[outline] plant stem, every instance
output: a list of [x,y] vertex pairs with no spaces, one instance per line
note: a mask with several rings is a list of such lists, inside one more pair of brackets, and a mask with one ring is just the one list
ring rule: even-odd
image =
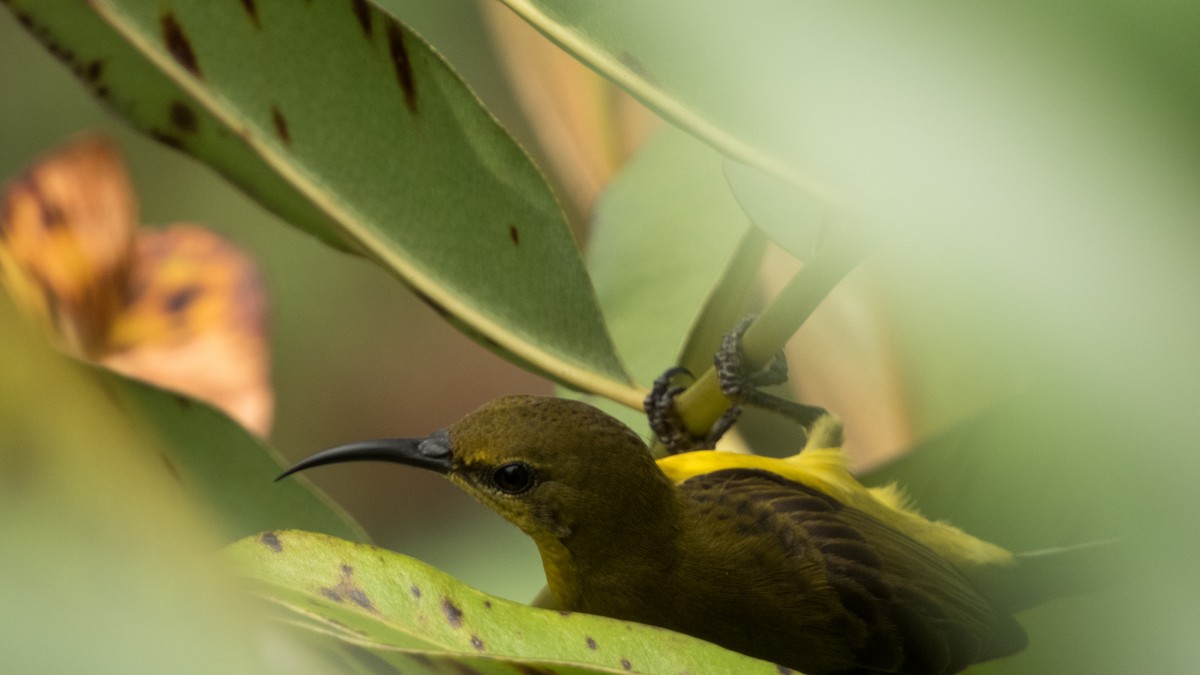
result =
[[[778,353],[829,293],[864,257],[867,248],[861,241],[843,230],[836,232],[793,277],[745,332],[742,344],[748,370],[753,372],[765,367],[774,354]],[[710,366],[693,384],[676,399],[676,407],[688,431],[696,436],[705,436],[714,423],[732,404],[721,392],[715,369]]]

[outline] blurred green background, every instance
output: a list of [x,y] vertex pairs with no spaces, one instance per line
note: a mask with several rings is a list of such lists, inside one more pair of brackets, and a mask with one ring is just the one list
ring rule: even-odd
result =
[[[918,438],[1006,400],[979,430],[961,429],[934,440],[923,467],[915,461],[893,467],[930,515],[950,515],[968,530],[1011,546],[1063,544],[1126,532],[1137,555],[1124,571],[1127,584],[1112,594],[1057,603],[1022,617],[1041,636],[1026,654],[980,672],[1018,672],[1023,664],[1040,664],[1039,672],[1194,672],[1200,626],[1200,505],[1197,498],[1200,385],[1200,229],[1197,213],[1197,91],[1194,54],[1170,54],[1188,39],[1152,32],[1168,24],[1147,11],[1145,25],[1123,23],[1127,6],[1081,29],[1076,38],[1101,53],[1106,40],[1124,39],[1107,64],[1028,62],[1031,68],[1063,66],[1062,81],[1077,72],[1079,90],[1101,90],[1115,82],[1145,96],[1098,95],[1129,104],[1078,118],[1081,124],[1136,131],[1082,148],[1061,163],[1069,169],[1087,169],[1032,188],[1054,206],[1060,188],[1095,195],[1096,211],[1038,212],[1039,203],[1005,200],[1007,184],[974,194],[927,182],[953,175],[925,151],[958,160],[968,152],[951,142],[935,145],[942,120],[919,118],[928,137],[856,136],[854,120],[828,126],[859,143],[826,149],[833,156],[848,148],[861,157],[844,167],[878,166],[877,191],[861,200],[878,222],[900,222],[879,230],[885,254],[873,261],[861,290],[873,296],[863,313],[879,312],[903,384],[898,400]],[[272,443],[292,458],[360,437],[423,435],[502,393],[549,393],[550,384],[510,366],[449,328],[389,275],[354,258],[335,252],[279,222],[197,163],[138,135],[100,108],[59,64],[16,25],[10,14],[0,11],[0,174],[11,177],[42,153],[82,129],[101,129],[118,139],[128,156],[146,224],[194,220],[235,238],[259,259],[271,285],[277,420]],[[522,601],[542,585],[536,551],[523,535],[437,477],[393,467],[351,464],[312,472],[312,478],[361,521],[381,545],[423,559],[484,590]],[[509,90],[475,2],[385,2],[440,50],[527,148],[536,147]],[[927,195],[942,188],[945,218],[924,220]],[[1021,138],[1033,147],[1053,143],[1053,125]],[[831,342],[862,340],[849,319]],[[1039,100],[1020,100],[1023,113],[1037,115]],[[911,208],[898,214],[877,212],[899,203]]]
[[[0,177],[14,177],[39,156],[82,130],[100,130],[116,139],[125,153],[140,204],[142,223],[152,227],[178,222],[201,223],[227,235],[257,258],[268,281],[272,302],[270,321],[277,404],[272,444],[289,457],[299,458],[323,448],[353,440],[387,436],[417,436],[449,424],[487,400],[508,393],[550,393],[552,385],[505,362],[452,329],[400,283],[377,267],[333,250],[278,220],[201,164],[134,131],[99,105],[68,71],[5,12],[0,12],[0,86],[5,102],[0,108]],[[429,562],[486,591],[523,601],[531,598],[543,584],[535,547],[521,533],[440,478],[418,472],[350,464],[314,473],[311,478],[364,525],[378,543]],[[528,132],[506,87],[475,2],[392,2],[390,9],[433,42],[517,135],[528,141]]]

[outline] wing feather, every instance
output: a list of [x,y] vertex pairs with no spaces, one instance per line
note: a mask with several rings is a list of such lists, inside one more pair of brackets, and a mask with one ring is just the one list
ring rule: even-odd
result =
[[698,475],[681,482],[680,490],[694,500],[721,503],[739,515],[738,521],[764,535],[763,528],[771,529],[785,551],[797,561],[796,570],[811,569],[814,559],[825,576],[825,582],[850,621],[861,628],[861,638],[852,650],[861,667],[876,672],[919,673],[954,673],[974,662],[1015,652],[1025,645],[1025,633],[1011,617],[991,606],[952,563],[897,529],[810,486],[758,469],[734,468]]

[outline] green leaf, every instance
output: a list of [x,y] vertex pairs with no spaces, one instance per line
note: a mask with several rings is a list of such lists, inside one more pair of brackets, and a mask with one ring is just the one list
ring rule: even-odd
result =
[[0,406],[0,539],[4,543],[0,579],[0,671],[15,673],[225,673],[322,672],[302,662],[285,669],[266,657],[266,646],[286,652],[303,649],[271,627],[220,566],[211,564],[220,539],[205,514],[195,508],[159,458],[166,451],[149,432],[127,419],[123,406],[108,395],[108,385],[99,383],[73,361],[52,351],[19,320],[6,297],[0,296]]
[[[1192,3],[1167,3],[1150,10],[1138,2],[897,3],[866,0],[835,2],[760,0],[740,3],[620,0],[592,4],[566,0],[503,0],[512,10],[564,48],[668,119],[737,160],[796,186],[803,211],[861,219],[885,235],[884,249],[903,242],[935,264],[951,256],[944,247],[969,232],[980,233],[975,245],[986,252],[998,238],[1012,247],[1008,270],[1024,265],[1029,251],[1045,250],[1047,235],[1073,229],[1058,245],[1066,250],[1046,257],[1056,264],[1105,225],[1121,230],[1162,219],[1183,228],[1194,221],[1200,135],[1192,121],[1200,114],[1200,90],[1186,74],[1200,71],[1200,54],[1191,38],[1200,28],[1200,14]],[[771,231],[784,246],[788,238]]]
[[81,366],[90,370],[93,377],[123,414],[157,432],[162,450],[159,459],[172,475],[199,500],[213,508],[228,541],[271,528],[304,528],[362,541],[368,537],[353,519],[304,479],[273,482],[282,469],[282,459],[278,452],[255,437],[223,413],[202,402],[117,374],[98,366]]
[[485,344],[568,385],[624,401],[638,399],[613,350],[565,218],[551,191],[528,158],[433,50],[399,22],[365,2],[261,0],[251,3],[212,3],[205,0],[177,0],[168,7],[131,0],[14,2],[11,10],[105,100],[142,130],[209,163],[277,213],[308,231],[372,259],[400,277],[421,296]]
[[[619,353],[637,382],[645,385],[677,362],[719,278],[727,269],[749,227],[745,216],[731,195],[722,170],[721,157],[705,145],[678,130],[666,128],[649,141],[621,171],[598,199],[587,256],[588,267]],[[638,424],[639,410],[624,416],[628,422]],[[744,269],[737,272],[753,277],[757,269]],[[712,343],[708,359],[718,344]],[[729,326],[718,328],[717,336]]]
[[[555,42],[677,126],[688,131],[731,158],[784,179],[799,191],[792,199],[805,202],[805,210],[821,215],[839,201],[831,187],[814,178],[792,153],[797,122],[804,122],[794,66],[798,57],[815,48],[797,36],[811,29],[813,8],[797,2],[704,3],[615,1],[596,6],[560,0],[502,0],[507,6]],[[782,241],[797,239],[789,234]]]
[[808,197],[794,186],[756,168],[728,159],[724,163],[730,190],[755,226],[770,235],[777,244],[801,260],[810,260],[821,242],[825,229],[834,223],[826,216],[827,208]]
[[777,666],[735,653],[691,637],[656,628],[589,615],[532,608],[481,593],[416,560],[378,548],[300,531],[273,531],[232,544],[225,552],[240,571],[255,583],[259,593],[310,628],[315,626],[383,656],[396,649],[424,654],[428,652],[491,658],[502,662],[531,663],[550,668],[552,672],[589,672],[598,667],[615,671],[717,673],[779,673]]
[[352,633],[334,636],[319,629],[308,630],[305,639],[308,646],[319,648],[326,660],[337,665],[338,673],[350,673],[411,675],[415,673],[442,675],[449,673],[467,673],[483,675],[569,675],[595,673],[625,673],[623,669],[583,666],[558,662],[452,653],[404,650],[373,644],[360,644]]

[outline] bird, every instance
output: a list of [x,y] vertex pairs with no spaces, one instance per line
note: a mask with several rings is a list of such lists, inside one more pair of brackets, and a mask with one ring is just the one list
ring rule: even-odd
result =
[[585,402],[553,397],[515,395],[492,400],[454,424],[423,437],[372,440],[327,449],[297,463],[279,477],[333,463],[370,460],[393,462],[437,472],[521,529],[537,545],[548,585],[541,606],[601,615],[671,629],[811,675],[947,674],[1024,649],[1028,637],[1012,613],[1043,600],[1054,588],[1021,593],[1021,573],[1059,565],[1055,556],[1020,556],[917,512],[894,485],[869,489],[849,474],[840,448],[841,424],[830,414],[815,421],[804,448],[792,457],[775,458],[709,450],[681,453],[656,460],[641,437],[625,424]]

